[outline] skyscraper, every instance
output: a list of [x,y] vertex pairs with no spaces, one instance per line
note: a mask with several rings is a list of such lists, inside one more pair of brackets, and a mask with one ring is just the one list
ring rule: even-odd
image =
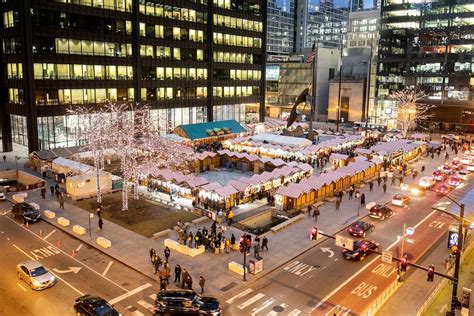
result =
[[288,55],[294,52],[295,38],[295,22],[296,18],[295,13],[295,0],[268,0],[267,3],[267,54],[272,55]]
[[402,1],[398,0],[383,0],[381,11],[382,16],[381,23],[380,44],[378,60],[377,91],[378,100],[375,122],[395,126],[396,120],[396,104],[389,96],[392,91],[407,88],[426,91],[427,97],[424,102],[438,106],[434,111],[435,116],[431,119],[433,128],[454,128],[471,129],[474,122],[474,96],[473,92],[474,80],[473,74],[474,66],[472,58],[474,54],[473,34],[472,29],[474,25],[474,6],[471,1],[455,1],[445,0],[421,2],[417,0]]
[[26,145],[32,150],[77,145],[78,119],[66,114],[66,108],[82,105],[97,107],[107,101],[132,101],[149,105],[157,122],[157,129],[163,131],[176,125],[234,118],[242,123],[248,111],[259,113],[262,120],[264,113],[264,78],[266,30],[266,0],[192,0],[186,1],[146,0],[3,0],[0,4],[3,18],[3,27],[0,31],[3,45],[0,55],[4,65],[4,75],[0,77],[1,97],[0,110],[3,150],[11,150],[12,142]]

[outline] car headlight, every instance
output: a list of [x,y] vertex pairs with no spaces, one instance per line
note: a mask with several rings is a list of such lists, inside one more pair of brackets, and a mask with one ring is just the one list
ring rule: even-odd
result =
[[50,281],[53,282],[56,280],[55,276],[53,276],[55,275],[51,276]]
[[34,281],[32,282],[34,286],[38,286],[42,284],[38,281],[36,280],[32,280]]

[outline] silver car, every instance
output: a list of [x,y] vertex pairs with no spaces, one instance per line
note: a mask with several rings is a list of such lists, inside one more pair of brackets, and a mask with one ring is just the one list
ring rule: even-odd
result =
[[36,290],[42,290],[49,287],[53,286],[57,281],[56,277],[51,273],[44,268],[40,262],[32,260],[28,260],[17,265],[17,272],[18,278],[23,280],[29,285],[31,289]]

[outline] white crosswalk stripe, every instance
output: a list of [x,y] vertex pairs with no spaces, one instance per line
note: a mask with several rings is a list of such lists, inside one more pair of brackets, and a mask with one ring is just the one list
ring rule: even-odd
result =
[[247,295],[248,294],[249,294],[254,291],[250,288],[249,288],[244,291],[227,300],[226,302],[229,304],[233,303],[236,300]]
[[152,294],[149,296],[155,303],[156,297],[157,295],[156,294]]
[[259,312],[263,310],[269,306],[275,301],[273,300],[275,299],[271,298],[267,300],[260,306],[252,309],[252,314],[250,315],[254,316]]
[[143,300],[139,300],[137,303],[140,305],[153,313],[154,313],[154,306],[151,304],[150,304]]
[[296,316],[300,314],[301,312],[300,310],[296,309],[292,310],[288,315],[289,316]]
[[265,295],[261,293],[259,293],[257,294],[246,301],[237,306],[239,309],[243,309],[256,302],[264,297]]

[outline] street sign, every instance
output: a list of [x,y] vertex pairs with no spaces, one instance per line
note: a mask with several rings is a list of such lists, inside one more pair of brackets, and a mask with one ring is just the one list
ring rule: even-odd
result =
[[353,239],[339,235],[336,235],[335,238],[335,242],[336,246],[342,247],[352,251],[353,249],[353,243],[354,243]]
[[383,250],[382,253],[382,262],[389,263],[393,262],[392,261],[393,252],[392,254],[392,252],[387,250]]
[[404,241],[409,243],[413,244],[415,240],[407,237],[403,237],[399,235],[397,237],[398,241],[399,240],[403,239]]
[[448,231],[448,249],[452,248],[454,246],[458,246],[459,242],[459,233],[456,231],[450,231],[452,230]]
[[408,235],[413,235],[415,231],[416,230],[412,227],[407,227],[409,228],[406,228],[405,234]]

